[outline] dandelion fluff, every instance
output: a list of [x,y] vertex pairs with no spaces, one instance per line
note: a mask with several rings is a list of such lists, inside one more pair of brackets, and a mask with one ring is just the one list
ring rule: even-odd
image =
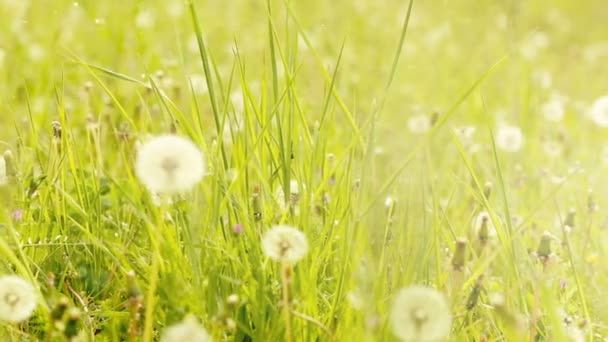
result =
[[182,322],[172,325],[164,329],[159,342],[211,342],[212,339],[208,332],[201,326],[198,323],[194,317],[188,316]]
[[425,341],[429,342],[434,341],[440,341],[446,338],[450,333],[452,321],[452,315],[446,298],[439,292],[429,287],[416,285],[400,290],[395,299],[390,314],[390,323],[394,334],[403,341]]
[[29,282],[18,276],[14,275],[0,276],[0,320],[8,322],[21,322],[30,318],[37,305],[37,299],[34,287]]
[[597,125],[601,127],[608,127],[608,96],[604,96],[597,99],[593,104],[590,110],[590,116],[593,122]]
[[264,234],[262,238],[262,248],[265,255],[276,261],[294,264],[304,257],[308,251],[308,242],[305,234],[301,231],[293,227],[285,225],[278,225],[273,227]]
[[507,125],[503,125],[499,127],[496,136],[496,144],[498,148],[504,151],[509,152],[516,152],[520,150],[523,146],[524,142],[524,137],[521,128],[517,126]]
[[181,193],[187,191],[200,181],[204,175],[205,171],[205,164],[202,153],[193,142],[185,138],[175,135],[162,135],[153,138],[139,147],[135,168],[135,172],[140,180],[152,193],[163,194],[172,194]]
[[0,156],[0,186],[5,185],[8,181],[7,173],[7,169],[6,162],[3,156]]

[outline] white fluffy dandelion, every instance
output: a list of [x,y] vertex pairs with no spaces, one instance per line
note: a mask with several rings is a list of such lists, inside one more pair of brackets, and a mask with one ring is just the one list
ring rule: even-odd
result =
[[294,264],[304,257],[308,251],[308,241],[306,235],[301,231],[293,227],[285,225],[278,225],[273,227],[264,234],[262,238],[262,248],[265,255],[276,261]]
[[161,342],[174,342],[178,341],[183,342],[211,342],[212,339],[208,332],[198,323],[194,317],[188,316],[181,322],[165,328],[160,339]]
[[205,172],[205,164],[202,153],[196,145],[191,141],[185,138],[175,135],[163,135],[153,138],[139,147],[135,168],[136,173],[140,180],[152,193],[163,194],[173,194],[185,192],[191,188],[201,180]]
[[4,185],[8,182],[7,171],[6,162],[3,156],[0,156],[0,186]]
[[590,112],[590,116],[593,122],[597,125],[601,127],[608,127],[608,96],[604,96],[599,98],[595,101],[591,107]]
[[516,126],[510,125],[505,124],[500,126],[496,134],[496,144],[498,148],[507,152],[516,152],[520,150],[523,146],[524,142],[524,136],[520,127]]
[[37,299],[34,287],[29,282],[18,276],[14,275],[0,276],[0,320],[10,322],[21,322],[26,320],[31,316],[37,305]]
[[429,287],[415,285],[404,289],[400,290],[393,303],[390,315],[390,321],[393,333],[403,341],[439,341],[445,339],[450,333],[452,321],[452,315],[446,298],[436,290]]

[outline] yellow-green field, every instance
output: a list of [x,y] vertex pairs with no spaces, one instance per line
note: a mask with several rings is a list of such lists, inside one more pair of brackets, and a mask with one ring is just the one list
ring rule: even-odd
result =
[[608,341],[608,99],[608,3],[604,0],[513,1],[281,0],[188,1],[170,0],[124,1],[0,0],[0,187],[0,341]]

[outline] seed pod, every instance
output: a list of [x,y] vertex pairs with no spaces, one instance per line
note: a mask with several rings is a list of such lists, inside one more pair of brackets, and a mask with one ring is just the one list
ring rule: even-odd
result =
[[467,240],[463,238],[457,240],[456,244],[456,248],[451,262],[452,265],[454,270],[458,271],[462,271],[466,262],[466,252]]

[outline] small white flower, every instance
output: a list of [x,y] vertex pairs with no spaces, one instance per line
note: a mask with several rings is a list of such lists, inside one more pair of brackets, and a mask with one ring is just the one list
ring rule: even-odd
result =
[[506,124],[500,126],[496,135],[496,143],[497,147],[507,152],[516,152],[520,150],[523,146],[524,142],[524,137],[521,129],[517,126],[507,125]]
[[175,135],[162,135],[153,138],[139,147],[135,167],[135,171],[140,180],[151,192],[159,194],[173,194],[185,192],[191,188],[201,180],[205,172],[205,164],[202,153],[193,142],[185,138]]
[[590,116],[595,124],[601,127],[608,127],[608,96],[604,96],[597,99],[593,104],[590,110]]
[[262,248],[265,255],[276,261],[294,264],[304,257],[308,251],[308,241],[305,234],[301,231],[293,227],[285,225],[276,225],[262,235]]
[[182,322],[169,326],[163,330],[160,340],[162,342],[211,342],[212,339],[208,332],[197,322],[195,318],[191,316],[187,316]]
[[420,134],[428,132],[432,128],[432,124],[431,119],[428,115],[423,114],[419,114],[411,117],[408,119],[407,124],[409,131],[415,134]]
[[21,322],[27,320],[33,313],[37,305],[37,299],[34,287],[29,282],[18,276],[14,275],[0,276],[0,320],[10,322]]
[[450,333],[452,321],[452,315],[446,298],[436,290],[429,287],[414,285],[399,291],[393,303],[390,315],[390,321],[393,333],[403,341],[440,341],[446,338]]

